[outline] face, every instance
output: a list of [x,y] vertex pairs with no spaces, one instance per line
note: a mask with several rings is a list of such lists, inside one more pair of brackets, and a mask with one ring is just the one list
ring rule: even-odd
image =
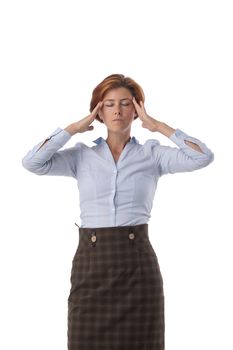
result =
[[136,112],[132,100],[133,97],[130,91],[127,88],[121,87],[120,88],[112,89],[107,92],[104,96],[103,101],[103,106],[99,112],[99,116],[103,121],[109,130],[114,131],[125,131],[130,128],[136,114]]

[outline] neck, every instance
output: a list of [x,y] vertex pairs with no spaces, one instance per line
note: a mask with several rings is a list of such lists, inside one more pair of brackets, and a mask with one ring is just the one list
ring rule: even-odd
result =
[[109,146],[111,150],[115,150],[116,151],[121,152],[122,150],[125,146],[130,140],[130,132],[124,133],[126,134],[118,133],[110,133],[109,131],[106,141]]

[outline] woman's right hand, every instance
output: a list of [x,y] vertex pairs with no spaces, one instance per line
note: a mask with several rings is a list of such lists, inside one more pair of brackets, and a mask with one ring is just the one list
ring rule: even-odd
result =
[[91,114],[80,120],[71,124],[64,129],[64,130],[68,131],[71,135],[73,135],[77,133],[82,133],[88,131],[90,131],[94,129],[94,126],[90,125],[96,118],[97,115],[99,111],[103,104],[103,103],[101,100],[96,106],[91,113]]

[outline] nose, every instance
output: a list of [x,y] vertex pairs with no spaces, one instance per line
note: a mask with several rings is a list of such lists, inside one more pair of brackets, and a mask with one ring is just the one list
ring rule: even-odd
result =
[[116,116],[121,114],[120,106],[116,106],[114,113],[115,117]]
[[114,115],[116,116],[121,114],[121,106],[118,104],[116,104],[114,110]]

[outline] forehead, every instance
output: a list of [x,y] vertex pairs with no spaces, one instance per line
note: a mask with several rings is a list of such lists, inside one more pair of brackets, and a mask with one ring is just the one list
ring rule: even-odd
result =
[[132,98],[132,94],[131,93],[128,89],[124,87],[119,87],[121,88],[116,88],[112,89],[105,93],[104,98],[105,99],[124,99],[128,98],[130,99]]

